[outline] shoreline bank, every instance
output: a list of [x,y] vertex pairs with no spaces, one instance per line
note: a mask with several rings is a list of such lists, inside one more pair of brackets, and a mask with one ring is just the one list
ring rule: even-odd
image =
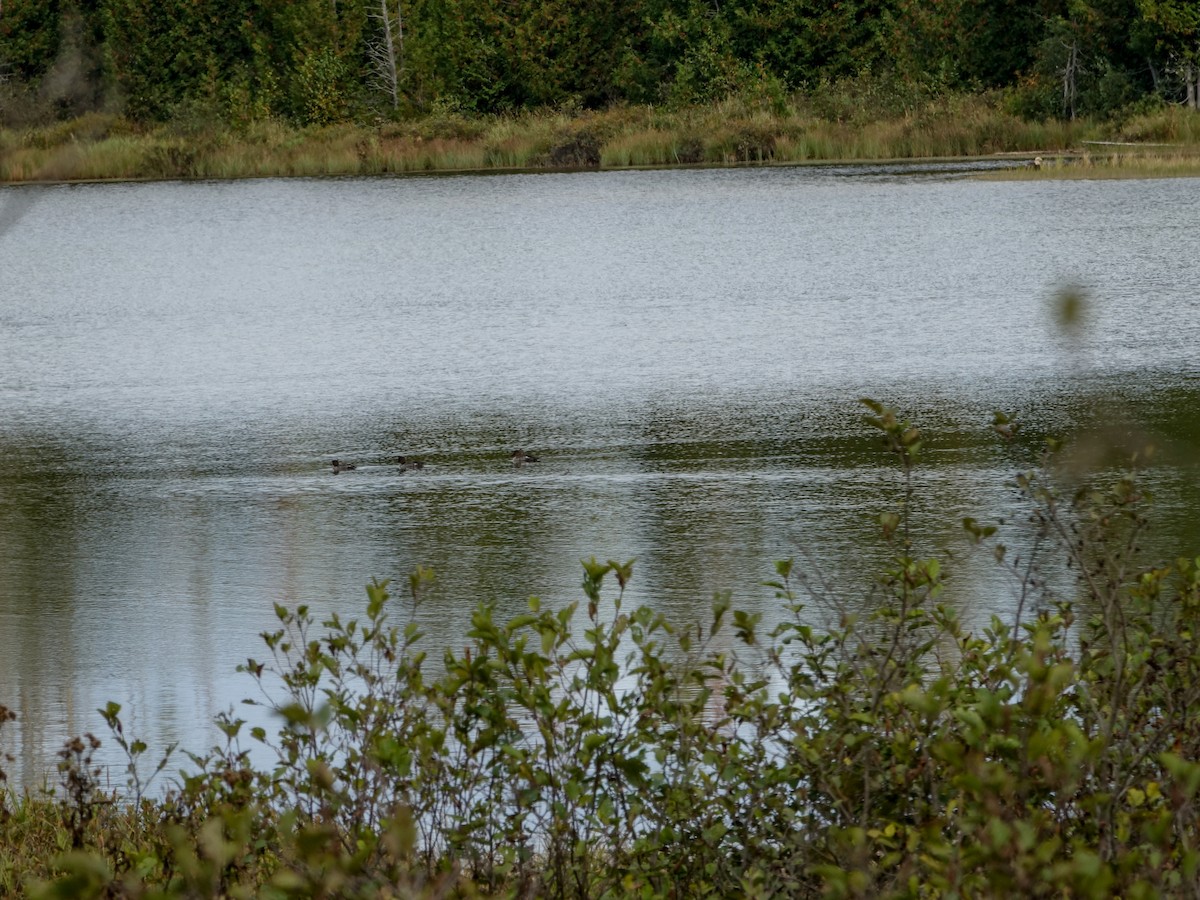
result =
[[[213,120],[176,120],[150,126],[115,115],[96,113],[39,127],[0,128],[0,184],[340,176],[486,174],[790,165],[926,164],[1013,160],[1011,169],[984,177],[1079,177],[1080,171],[1119,173],[1125,177],[1200,176],[1200,117],[1174,108],[1124,123],[1023,121],[981,98],[953,98],[899,116],[870,120],[827,118],[797,107],[778,112],[735,101],[685,110],[628,107],[580,113],[546,111],[509,116],[472,117],[454,111],[411,121],[299,128],[274,118],[235,125]],[[1037,157],[1047,161],[1039,170],[1018,165]]]

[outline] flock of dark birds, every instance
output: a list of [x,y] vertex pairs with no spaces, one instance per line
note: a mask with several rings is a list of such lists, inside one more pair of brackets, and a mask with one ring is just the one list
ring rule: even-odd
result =
[[[418,458],[401,455],[395,458],[395,463],[401,472],[422,470],[425,465],[424,461]],[[511,457],[513,465],[519,467],[529,463],[536,463],[541,460],[538,456],[528,453],[521,449],[512,451]],[[344,472],[354,471],[358,468],[357,464],[343,462],[334,458],[331,462],[333,474],[338,474]]]

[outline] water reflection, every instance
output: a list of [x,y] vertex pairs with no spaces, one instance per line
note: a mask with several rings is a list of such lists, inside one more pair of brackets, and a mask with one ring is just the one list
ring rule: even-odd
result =
[[[816,622],[870,601],[870,577],[887,559],[872,523],[903,491],[895,471],[864,429],[851,433],[793,430],[768,440],[711,439],[697,439],[694,423],[674,422],[671,441],[660,440],[665,423],[657,417],[628,432],[581,446],[556,439],[537,467],[513,468],[501,451],[504,425],[477,427],[475,447],[460,433],[461,450],[430,459],[425,469],[413,474],[381,460],[334,477],[316,455],[304,466],[274,463],[229,473],[214,470],[112,471],[106,454],[47,455],[44,443],[6,443],[1,450],[16,465],[5,473],[0,527],[6,538],[0,575],[3,633],[12,650],[0,656],[0,675],[22,720],[22,771],[40,771],[61,734],[97,727],[93,710],[111,696],[137,712],[143,732],[164,742],[182,734],[198,747],[209,737],[198,723],[239,699],[249,687],[232,673],[239,660],[262,653],[255,635],[272,625],[271,602],[311,603],[321,612],[356,610],[367,578],[401,576],[417,564],[431,565],[440,575],[422,621],[433,647],[461,644],[476,603],[495,600],[507,616],[518,612],[532,593],[555,605],[578,599],[579,557],[638,558],[628,602],[653,604],[681,624],[706,621],[713,591],[731,590],[737,605],[762,612],[769,625],[782,611],[762,586],[773,559],[799,555],[802,568],[833,584],[835,606],[810,610]],[[961,515],[1010,515],[1017,509],[1009,476],[1035,454],[1036,434],[1015,452],[979,438],[967,441],[963,431],[934,431],[929,464],[918,472],[917,529],[927,550],[949,547],[957,554],[947,598],[975,622],[1011,610],[1012,591],[985,557],[971,556],[956,522]],[[1165,500],[1159,509],[1172,525],[1161,547],[1200,546],[1195,469],[1178,456],[1148,475]],[[1153,406],[1146,419],[1182,426],[1159,442],[1176,450],[1197,445],[1190,420]],[[545,428],[570,434],[587,427],[564,411]],[[453,444],[453,436],[427,432],[429,444]],[[1170,404],[1200,399],[1195,393],[1171,398]]]
[[[201,749],[215,738],[207,722],[250,690],[233,666],[261,650],[256,634],[274,625],[271,602],[310,603],[320,612],[357,610],[365,581],[429,565],[440,575],[422,619],[431,647],[460,645],[476,603],[492,599],[510,616],[534,593],[552,605],[579,599],[580,556],[637,560],[628,602],[653,604],[681,623],[704,621],[715,590],[771,620],[781,612],[763,581],[775,559],[795,555],[839,590],[810,611],[815,620],[870,601],[870,576],[886,558],[872,522],[904,489],[860,420],[855,397],[869,393],[907,410],[932,433],[915,519],[922,546],[956,553],[948,597],[974,622],[1011,611],[1012,592],[986,559],[968,552],[956,517],[1018,516],[1010,475],[1033,461],[1042,438],[1123,413],[1118,429],[1154,435],[1167,452],[1149,476],[1167,527],[1155,553],[1199,546],[1194,312],[1198,274],[1176,251],[1191,184],[976,184],[928,179],[847,181],[799,170],[395,181],[265,182],[40,189],[19,224],[0,237],[5,297],[0,333],[8,354],[0,380],[0,699],[18,710],[19,774],[36,779],[66,735],[99,727],[94,710],[110,698],[125,705],[137,734]],[[1069,345],[1048,326],[1047,297],[1066,279],[1082,280],[1096,303],[1093,328]],[[987,423],[998,406],[1027,423],[1015,448],[988,438]],[[513,467],[513,447],[540,453],[537,466]],[[398,453],[425,458],[421,472],[399,470]],[[356,471],[333,475],[332,458],[356,461]]]

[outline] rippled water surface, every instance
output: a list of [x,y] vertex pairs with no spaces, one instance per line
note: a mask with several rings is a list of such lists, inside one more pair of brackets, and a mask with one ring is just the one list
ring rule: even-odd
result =
[[[1195,470],[1187,462],[1197,390],[1200,276],[1193,249],[1200,181],[984,182],[935,171],[776,169],[401,179],[97,185],[0,190],[0,215],[15,221],[0,240],[0,701],[19,712],[19,728],[0,735],[25,777],[46,770],[65,735],[101,727],[94,710],[109,698],[125,704],[140,734],[199,750],[216,739],[208,720],[248,692],[234,665],[259,651],[276,600],[351,613],[361,607],[364,583],[432,565],[439,580],[421,614],[432,645],[458,645],[477,602],[490,599],[512,614],[534,593],[555,604],[577,599],[581,556],[637,560],[630,602],[650,602],[681,621],[702,617],[715,590],[777,617],[770,591],[759,586],[775,559],[794,555],[844,588],[846,604],[869,603],[864,577],[879,557],[870,523],[899,493],[895,472],[862,427],[855,398],[871,395],[908,409],[933,435],[919,486],[936,511],[919,520],[928,545],[952,544],[952,515],[1011,515],[1015,499],[1006,483],[1020,459],[985,439],[994,408],[1018,413],[1035,433],[1057,431],[1120,406],[1185,450],[1151,473],[1164,513],[1194,538]],[[1005,613],[1012,599],[984,562],[966,557],[951,588],[969,616]],[[1085,288],[1090,312],[1078,335],[1055,328],[1049,300],[1068,283]],[[424,470],[403,473],[390,461],[400,452],[425,458]],[[543,461],[515,469],[508,456],[521,446]],[[333,475],[330,459],[356,461],[357,471]]]

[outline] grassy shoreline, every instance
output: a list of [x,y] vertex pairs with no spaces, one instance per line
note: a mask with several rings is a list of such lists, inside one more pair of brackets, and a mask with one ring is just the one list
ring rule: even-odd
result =
[[[987,96],[932,99],[895,116],[801,98],[773,104],[735,98],[711,106],[672,110],[649,107],[617,107],[602,111],[539,111],[510,116],[476,117],[448,108],[414,121],[298,127],[274,119],[230,124],[208,115],[184,115],[164,124],[140,125],[117,115],[95,113],[41,127],[0,128],[0,184],[123,180],[468,173],[673,167],[1043,157],[1048,161],[1040,171],[1021,169],[988,177],[1146,177],[1200,175],[1200,117],[1183,109],[1163,109],[1121,122],[1031,122],[1017,118]],[[1098,142],[1128,142],[1108,148]]]

